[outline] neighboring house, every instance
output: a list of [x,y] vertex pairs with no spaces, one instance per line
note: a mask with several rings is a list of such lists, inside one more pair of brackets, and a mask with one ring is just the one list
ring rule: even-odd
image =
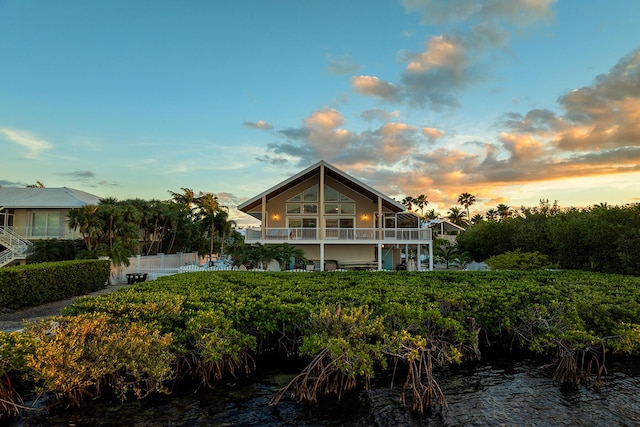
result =
[[[393,270],[403,261],[403,254],[414,255],[419,260],[423,251],[428,251],[429,269],[433,270],[431,229],[420,228],[419,215],[405,210],[405,206],[323,161],[321,161],[239,205],[239,210],[261,221],[260,228],[249,228],[245,230],[245,243],[277,244],[288,243],[303,250],[308,261],[312,261],[314,270],[331,270],[335,268]],[[422,269],[419,261],[415,268]]]
[[457,236],[466,230],[462,227],[457,225],[445,219],[433,219],[424,222],[425,226],[433,230],[433,239],[441,239],[450,241],[451,243],[455,243]]
[[25,188],[3,187],[0,190],[0,267],[12,264],[25,263],[27,248],[34,240],[59,239],[71,239],[82,238],[79,234],[70,229],[67,224],[67,214],[69,210],[87,205],[97,205],[100,197],[81,191],[65,187],[59,188]]

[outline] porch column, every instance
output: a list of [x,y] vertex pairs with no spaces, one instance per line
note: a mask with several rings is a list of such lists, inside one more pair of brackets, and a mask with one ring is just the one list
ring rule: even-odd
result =
[[431,240],[429,244],[429,271],[433,271],[433,240]]
[[261,217],[262,221],[261,232],[261,240],[265,240],[266,236],[267,219],[266,204],[266,196],[265,194],[262,198],[261,205]]
[[[406,271],[410,271],[410,266],[409,249],[409,245],[407,244],[405,244],[405,255]],[[397,224],[396,225],[397,227]]]
[[324,243],[320,243],[320,271],[324,271],[324,260],[325,256],[324,251],[325,248]]
[[421,268],[421,244],[417,244],[416,247],[416,270],[418,271],[422,271]]
[[382,212],[382,199],[379,195],[377,199],[378,219],[378,239],[381,240],[383,239],[383,230],[384,220]]
[[377,245],[378,261],[378,269],[379,271],[382,270],[382,243],[378,243]]
[[324,194],[325,172],[325,166],[322,162],[320,166],[319,177],[319,190],[318,194],[319,198],[318,203],[319,210],[318,214],[319,222],[318,226],[320,234],[319,239],[324,240],[325,235],[324,212]]

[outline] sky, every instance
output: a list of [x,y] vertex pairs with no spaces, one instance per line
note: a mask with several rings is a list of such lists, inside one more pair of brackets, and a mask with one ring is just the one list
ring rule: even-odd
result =
[[640,202],[640,2],[636,0],[325,0],[217,0],[213,1],[121,0],[0,0],[0,186],[23,186],[40,181],[48,187],[66,186],[104,197],[165,200],[183,188],[216,194],[240,225],[253,221],[234,207],[322,159],[395,199],[427,194],[428,207],[445,215],[463,191],[475,195],[472,216],[503,203],[512,207],[537,206],[542,198],[566,207],[582,207],[605,202],[613,206]]

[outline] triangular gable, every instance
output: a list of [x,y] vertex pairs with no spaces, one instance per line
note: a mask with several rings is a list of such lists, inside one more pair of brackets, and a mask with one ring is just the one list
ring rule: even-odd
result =
[[379,196],[382,200],[383,206],[394,212],[401,212],[406,210],[405,206],[380,192],[322,160],[306,169],[285,180],[239,205],[238,209],[243,212],[247,213],[261,204],[262,199],[265,195],[268,200],[308,179],[318,174],[322,165],[324,165],[326,175],[349,187],[375,202]]

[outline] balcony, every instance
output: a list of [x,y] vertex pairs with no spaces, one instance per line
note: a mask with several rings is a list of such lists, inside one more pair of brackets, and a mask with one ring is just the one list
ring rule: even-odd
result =
[[368,228],[350,228],[346,229],[328,228],[323,230],[316,228],[267,228],[263,230],[250,228],[245,230],[245,242],[249,244],[254,243],[272,244],[285,242],[293,244],[298,243],[310,244],[319,243],[339,244],[394,243],[412,244],[429,243],[432,239],[431,230],[423,228],[386,228],[382,229]]

